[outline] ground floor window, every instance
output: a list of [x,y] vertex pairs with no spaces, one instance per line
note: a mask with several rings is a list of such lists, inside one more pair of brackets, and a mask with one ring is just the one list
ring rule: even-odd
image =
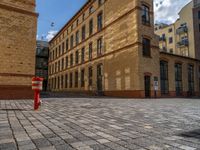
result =
[[81,71],[81,87],[84,87],[85,86],[85,82],[84,78],[85,74],[85,70],[83,68]]
[[66,74],[65,77],[65,88],[68,88],[68,74]]
[[63,89],[64,78],[65,77],[61,76],[61,88]]
[[73,86],[73,75],[74,74],[70,73],[70,88],[74,87]]
[[58,77],[57,88],[58,89],[60,89],[60,77]]
[[183,91],[182,84],[182,65],[180,64],[175,64],[175,80],[176,94],[178,96],[182,95],[182,89]]
[[57,78],[55,76],[54,81],[54,89],[56,89],[57,83]]
[[75,86],[77,89],[78,85],[78,71],[76,71],[75,74]]
[[89,81],[89,86],[92,86],[92,81],[93,83],[92,79],[93,73],[92,67],[89,67],[88,72],[89,77],[88,75]]
[[160,61],[160,72],[161,86],[161,94],[164,95],[169,93],[168,77],[168,62],[164,61]]
[[194,92],[194,66],[189,64],[188,67],[188,92],[192,95]]

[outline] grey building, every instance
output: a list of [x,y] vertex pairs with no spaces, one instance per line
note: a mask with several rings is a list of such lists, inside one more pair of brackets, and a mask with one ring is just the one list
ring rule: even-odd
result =
[[38,77],[40,77],[44,78],[43,85],[43,90],[46,91],[48,86],[48,62],[49,50],[49,46],[48,42],[44,41],[37,41],[36,58],[35,75]]

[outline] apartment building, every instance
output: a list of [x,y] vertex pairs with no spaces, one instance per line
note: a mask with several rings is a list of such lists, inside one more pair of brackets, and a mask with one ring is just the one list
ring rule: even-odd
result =
[[200,59],[200,46],[198,41],[200,40],[200,2],[198,1],[192,1],[183,7],[179,13],[179,19],[177,19],[177,21],[172,24],[168,25],[159,24],[155,25],[155,32],[159,37],[159,46],[162,51],[183,56],[199,59]]
[[123,2],[120,0],[89,0],[59,32],[50,42],[49,73],[49,77],[50,89],[53,91],[66,91],[81,92],[112,96],[135,97],[151,97],[154,93],[152,84],[154,79],[159,79],[159,67],[152,67],[158,64],[159,60],[159,52],[158,43],[155,37],[153,25],[154,20],[153,15],[153,0],[139,0],[135,1],[131,0],[124,0]]
[[1,16],[0,31],[0,87],[0,99],[12,99],[33,98],[33,92],[31,88],[31,80],[35,73],[35,57],[36,41],[37,19],[38,15],[35,11],[35,0],[14,0],[16,1],[10,0],[0,0],[0,12]]
[[199,52],[200,54],[200,48],[199,44],[200,36],[200,0],[194,0],[189,3],[180,10],[179,14],[179,18],[174,23],[169,25],[161,23],[155,25],[155,33],[159,36],[160,58],[160,68],[161,76],[160,80],[161,86],[161,95],[180,96],[184,96],[199,95],[200,87],[200,69],[199,65],[200,57]]

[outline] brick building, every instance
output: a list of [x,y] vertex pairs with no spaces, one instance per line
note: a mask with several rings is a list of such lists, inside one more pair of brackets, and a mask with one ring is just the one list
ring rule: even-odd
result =
[[33,97],[33,93],[31,89],[31,79],[35,74],[35,58],[36,40],[36,36],[37,18],[38,14],[35,13],[35,0],[28,0],[24,1],[20,0],[0,0],[0,12],[1,16],[0,21],[0,77],[0,99],[12,99],[25,98],[29,98]]
[[[124,0],[123,2],[120,0],[89,0],[75,15],[58,33],[50,42],[49,69],[49,88],[53,91],[59,91],[80,92],[110,96],[129,97],[138,97],[142,98],[155,96],[155,91],[157,91],[157,96],[169,97],[179,96],[186,96],[190,90],[192,95],[199,95],[199,60],[192,58],[187,58],[172,54],[160,52],[158,39],[154,32],[154,23],[153,0]],[[175,88],[175,84],[181,84],[181,90]],[[175,76],[181,76],[176,83]]]

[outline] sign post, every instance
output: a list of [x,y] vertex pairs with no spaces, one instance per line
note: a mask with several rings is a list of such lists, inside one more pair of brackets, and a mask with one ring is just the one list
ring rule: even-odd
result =
[[154,97],[157,98],[158,85],[159,85],[158,81],[158,77],[154,77]]
[[32,79],[32,90],[34,90],[35,91],[34,96],[34,110],[38,110],[39,107],[41,103],[40,100],[40,92],[42,89],[43,82],[43,78],[35,77],[33,78]]

